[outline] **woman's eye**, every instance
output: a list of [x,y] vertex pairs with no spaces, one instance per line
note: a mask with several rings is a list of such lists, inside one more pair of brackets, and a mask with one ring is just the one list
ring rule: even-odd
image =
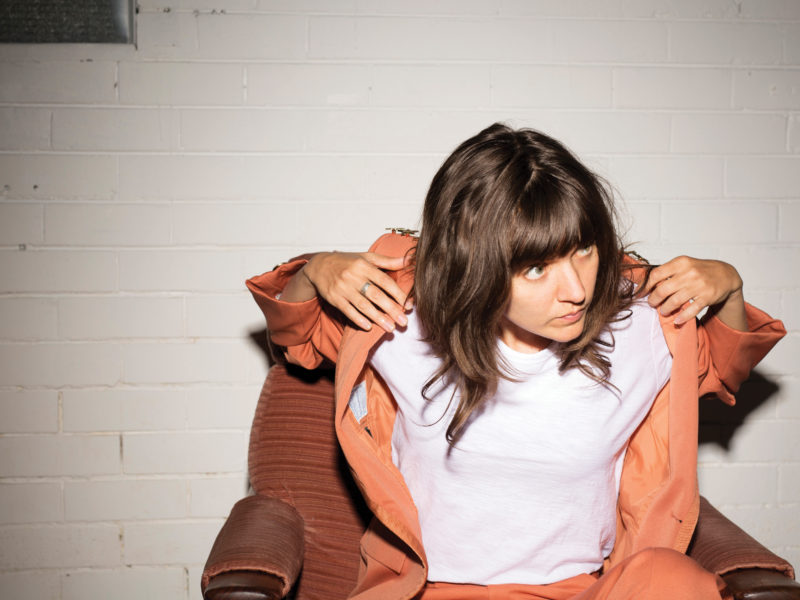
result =
[[594,248],[594,244],[590,244],[590,245],[584,247],[577,250],[577,253],[583,256],[590,255]]
[[525,277],[529,279],[533,279],[533,280],[541,278],[545,273],[545,269],[546,269],[545,265],[536,265],[533,266],[525,272]]

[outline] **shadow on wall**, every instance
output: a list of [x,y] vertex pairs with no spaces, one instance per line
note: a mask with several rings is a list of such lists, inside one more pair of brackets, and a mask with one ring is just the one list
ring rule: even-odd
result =
[[736,405],[731,407],[713,397],[701,399],[699,410],[699,444],[713,443],[729,451],[731,441],[739,427],[743,425],[750,415],[760,407],[779,390],[779,385],[754,370],[736,395]]

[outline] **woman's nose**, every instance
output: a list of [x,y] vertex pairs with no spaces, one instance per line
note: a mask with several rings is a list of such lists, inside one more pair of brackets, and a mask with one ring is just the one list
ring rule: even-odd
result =
[[579,273],[572,264],[567,263],[561,271],[559,280],[558,299],[563,302],[569,302],[575,304],[583,304],[586,294],[584,286]]

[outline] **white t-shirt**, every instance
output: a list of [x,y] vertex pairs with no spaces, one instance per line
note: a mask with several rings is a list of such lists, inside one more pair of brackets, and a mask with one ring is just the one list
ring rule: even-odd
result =
[[418,510],[423,542],[429,564],[428,580],[489,585],[507,583],[546,584],[598,569],[614,545],[619,477],[628,439],[649,410],[656,395],[668,380],[672,361],[655,311],[642,301],[633,304],[631,317],[612,326],[615,345],[609,356],[612,363],[610,385],[598,385],[575,368],[559,374],[558,343],[534,354],[518,353],[498,340],[498,351],[519,381],[500,380],[496,394],[476,413],[453,448],[446,441],[445,432],[457,404],[452,386],[437,385],[429,394],[430,402],[421,397],[422,387],[440,364],[422,337],[415,313],[410,313],[408,326],[386,337],[373,352],[370,362],[390,388],[399,408],[392,439],[393,460],[404,477]]

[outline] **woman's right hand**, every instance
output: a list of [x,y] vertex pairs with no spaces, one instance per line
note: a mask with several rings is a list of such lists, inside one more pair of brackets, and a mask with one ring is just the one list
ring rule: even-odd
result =
[[407,324],[404,307],[407,297],[394,280],[386,274],[385,270],[397,271],[408,265],[405,257],[391,257],[374,253],[323,252],[313,256],[293,278],[284,290],[282,300],[292,302],[306,300],[316,295],[340,311],[358,327],[365,330],[371,329],[373,322],[388,332],[393,331],[396,325],[403,326]]

